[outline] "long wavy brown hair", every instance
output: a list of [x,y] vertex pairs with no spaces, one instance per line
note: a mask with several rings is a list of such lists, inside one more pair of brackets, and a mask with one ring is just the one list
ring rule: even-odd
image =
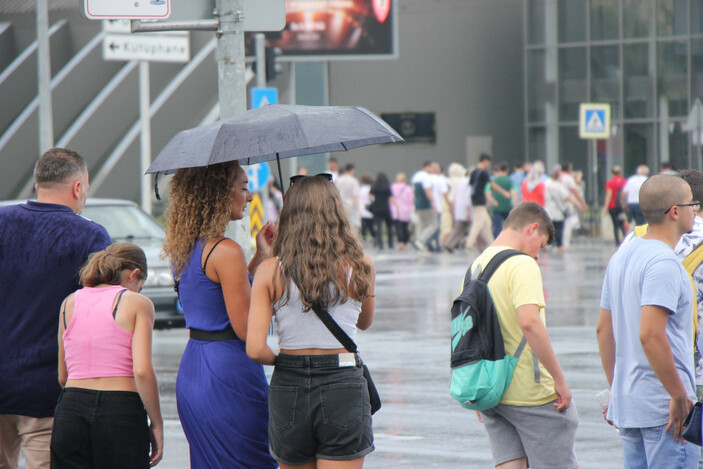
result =
[[170,192],[167,213],[166,235],[163,246],[163,255],[169,257],[175,276],[179,278],[190,257],[196,241],[200,239],[204,242],[210,239],[223,236],[231,216],[231,197],[238,174],[239,166],[236,161],[202,167],[181,169],[176,172],[170,183]]
[[[338,190],[329,180],[322,176],[312,176],[303,178],[290,187],[284,198],[283,207],[280,214],[278,232],[273,249],[281,264],[281,302],[287,304],[291,280],[298,287],[306,312],[314,305],[325,308],[333,304],[346,302],[350,295],[361,302],[372,293],[371,268],[365,259],[361,245],[351,232]],[[273,277],[274,295],[276,291],[278,272]],[[347,289],[347,277],[350,266],[352,270],[351,278]]]

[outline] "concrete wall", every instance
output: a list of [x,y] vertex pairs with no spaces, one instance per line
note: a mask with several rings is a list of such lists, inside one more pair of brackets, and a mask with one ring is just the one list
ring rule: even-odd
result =
[[340,163],[353,162],[357,168],[357,175],[384,171],[392,176],[398,171],[413,173],[425,159],[438,161],[445,167],[454,160],[467,165],[466,136],[492,136],[494,160],[523,160],[523,111],[522,20],[523,2],[516,0],[398,0],[399,58],[395,61],[331,62],[329,68],[329,105],[361,105],[378,114],[385,112],[436,112],[436,144],[404,144],[366,147],[335,155]]

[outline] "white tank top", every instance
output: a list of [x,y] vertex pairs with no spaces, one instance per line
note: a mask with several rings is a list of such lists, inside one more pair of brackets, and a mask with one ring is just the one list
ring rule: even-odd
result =
[[[281,305],[281,300],[274,305],[274,316],[279,342],[279,349],[296,350],[309,348],[328,349],[338,349],[343,347],[340,343],[321,321],[312,309],[303,313],[303,306],[298,289],[292,281],[288,292],[289,300],[286,305]],[[361,309],[361,303],[349,297],[345,303],[332,305],[328,308],[328,312],[341,328],[352,340],[356,342],[356,325]]]

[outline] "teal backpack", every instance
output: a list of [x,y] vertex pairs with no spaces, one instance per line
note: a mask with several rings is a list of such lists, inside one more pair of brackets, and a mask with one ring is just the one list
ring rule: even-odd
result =
[[[516,255],[526,255],[520,251],[510,249],[498,252],[483,269],[479,265],[473,276],[470,267],[467,271],[462,292],[454,301],[451,310],[452,321],[451,328],[451,376],[450,393],[463,407],[474,410],[485,410],[497,406],[509,386],[514,370],[527,341],[523,336],[514,356],[506,355],[503,338],[495,307],[487,284],[492,275],[505,260]],[[536,360],[533,355],[533,363],[538,371]],[[535,375],[539,381],[539,371]]]

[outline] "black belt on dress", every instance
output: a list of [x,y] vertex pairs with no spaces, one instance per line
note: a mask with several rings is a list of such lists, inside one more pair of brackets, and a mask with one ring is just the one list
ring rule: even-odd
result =
[[211,341],[223,341],[227,340],[238,339],[238,338],[234,330],[230,327],[224,330],[216,331],[208,331],[192,328],[190,328],[190,338],[198,340]]

